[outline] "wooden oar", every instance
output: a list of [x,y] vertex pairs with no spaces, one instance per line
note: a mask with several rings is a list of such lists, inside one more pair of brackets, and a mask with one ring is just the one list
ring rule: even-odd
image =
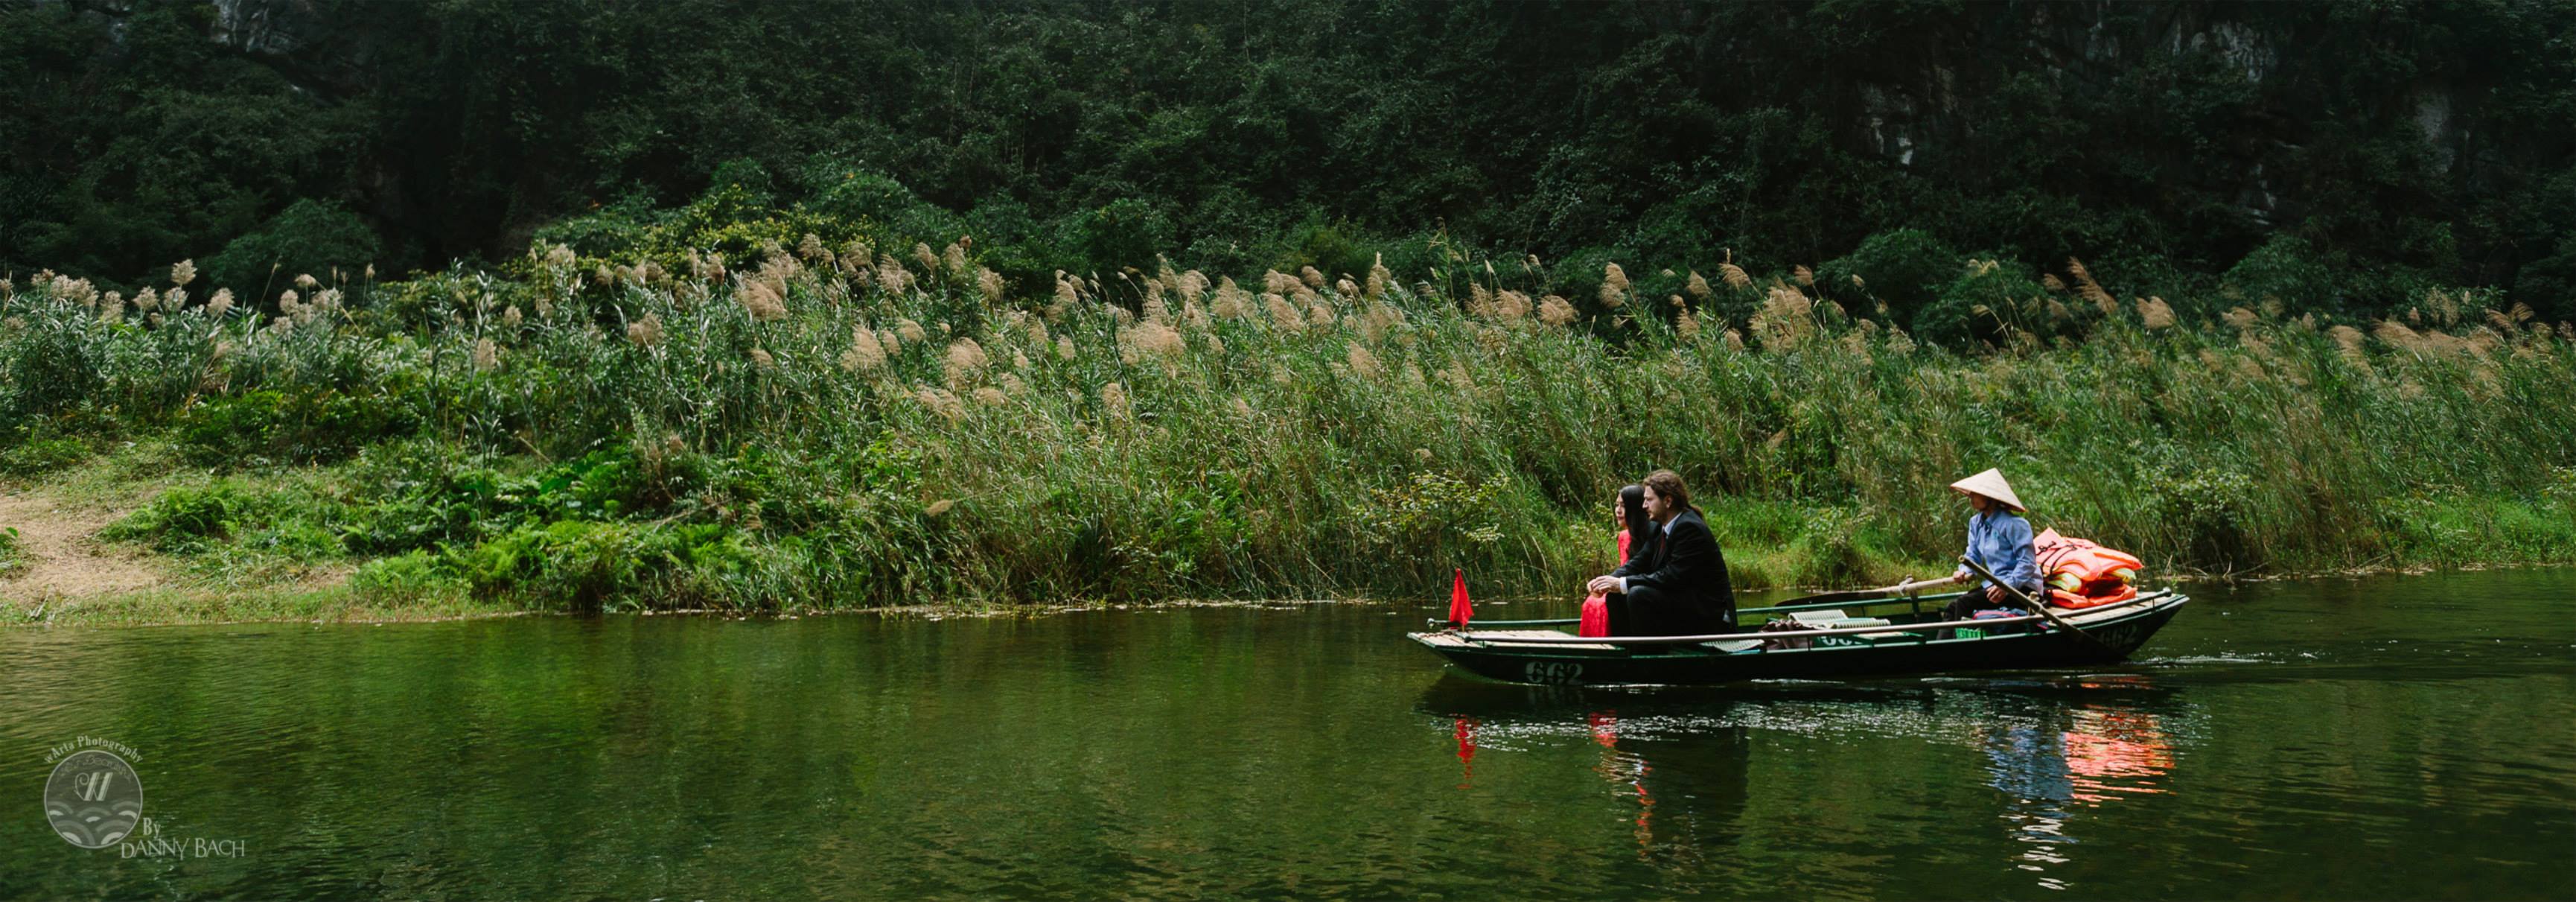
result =
[[1908,581],[1891,586],[1869,589],[1848,590],[1814,595],[1781,602],[1773,607],[1845,601],[1865,600],[1909,596],[1916,590],[1952,582],[1946,579],[1932,579],[1934,580]]
[[2076,627],[2049,609],[2046,604],[2035,600],[2017,588],[2008,584],[1994,576],[1987,568],[1964,555],[1958,559],[1962,564],[1990,583],[2001,588],[2021,604],[2060,628],[2070,631],[2103,650],[2118,653],[2118,649]]

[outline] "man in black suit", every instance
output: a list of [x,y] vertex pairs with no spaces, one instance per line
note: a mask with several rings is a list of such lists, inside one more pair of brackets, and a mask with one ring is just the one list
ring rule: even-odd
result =
[[1700,635],[1735,632],[1735,619],[1731,585],[1723,556],[1701,514],[1688,503],[1687,490],[1677,473],[1659,469],[1644,480],[1646,513],[1661,529],[1645,561],[1631,560],[1609,574],[1594,578],[1588,588],[1595,592],[1608,592],[1611,636]]

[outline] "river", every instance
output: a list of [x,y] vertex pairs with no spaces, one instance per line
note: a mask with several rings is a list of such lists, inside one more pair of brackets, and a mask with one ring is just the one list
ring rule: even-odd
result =
[[[1643,690],[1551,690],[1473,682],[1401,638],[1437,605],[1350,604],[1143,608],[1015,618],[533,618],[409,624],[0,630],[0,897],[810,898],[879,897],[1807,897],[2534,899],[2576,895],[2576,570],[2519,570],[2186,588],[2196,600],[2128,665],[2092,669]],[[50,760],[96,747],[128,758],[151,831],[95,851],[75,847],[48,827]],[[1565,616],[1571,605],[1487,607],[1490,616]]]

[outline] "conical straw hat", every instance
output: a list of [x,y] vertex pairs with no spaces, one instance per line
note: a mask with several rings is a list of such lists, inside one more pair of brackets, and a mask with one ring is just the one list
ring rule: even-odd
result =
[[2018,499],[2017,495],[1998,469],[1990,469],[1952,483],[1950,487],[1961,492],[1984,496],[2002,503],[2018,513],[2026,512],[2026,508]]

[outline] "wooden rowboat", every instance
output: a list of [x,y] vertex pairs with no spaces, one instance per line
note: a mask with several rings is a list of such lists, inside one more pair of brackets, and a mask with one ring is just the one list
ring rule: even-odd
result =
[[1792,617],[1808,629],[1703,636],[1584,638],[1572,634],[1575,619],[1471,623],[1469,630],[1443,629],[1408,634],[1410,638],[1473,674],[1505,682],[1562,685],[1696,684],[1775,678],[1826,679],[1869,674],[2096,665],[2123,660],[2141,646],[2190,600],[2168,588],[2143,594],[2126,601],[2057,613],[2065,627],[2034,614],[1970,621],[1944,621],[1939,609],[1962,593],[1856,602],[1829,602],[1739,610],[1741,623]]

